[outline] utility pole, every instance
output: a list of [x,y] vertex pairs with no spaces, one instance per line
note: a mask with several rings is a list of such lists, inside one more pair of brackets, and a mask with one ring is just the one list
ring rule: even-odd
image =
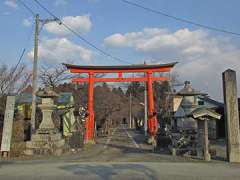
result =
[[[148,101],[147,98],[147,84],[148,83],[144,82],[144,133],[146,137],[148,134],[147,129],[148,131],[148,116],[147,101]],[[145,60],[144,63],[145,64],[146,64]],[[146,74],[145,75],[146,77]]]
[[62,24],[60,20],[56,18],[52,19],[45,19],[43,20],[39,18],[39,14],[36,14],[35,21],[35,29],[34,46],[34,60],[33,64],[32,79],[32,104],[31,121],[31,134],[35,132],[35,128],[36,120],[35,122],[36,108],[36,94],[37,90],[38,72],[37,74],[38,66],[38,47],[39,35],[39,31],[40,21],[42,24],[42,26],[50,22],[54,22],[54,21],[59,23],[60,26]]
[[36,101],[37,83],[37,72],[38,54],[38,45],[39,27],[40,18],[39,20],[39,14],[37,14],[35,18],[35,30],[34,47],[34,60],[33,64],[32,81],[32,104],[31,121],[31,135],[34,131],[35,133],[35,123],[36,105]]
[[132,128],[132,94],[130,90],[129,103],[129,128]]

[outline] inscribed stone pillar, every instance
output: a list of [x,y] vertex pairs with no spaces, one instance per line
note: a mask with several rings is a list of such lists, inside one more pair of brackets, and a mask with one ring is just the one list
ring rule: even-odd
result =
[[240,145],[239,124],[239,115],[238,108],[237,93],[236,72],[232,70],[229,69],[222,73],[223,83],[224,103],[225,104],[224,108],[225,114],[225,120],[227,147],[227,157],[229,162],[240,162]]
[[203,136],[204,140],[204,160],[209,161],[211,160],[211,157],[209,151],[209,147],[208,132],[208,121],[206,118],[204,121],[204,138]]
[[197,135],[197,155],[200,159],[201,158],[204,156],[203,152],[204,138],[203,139],[204,135],[204,121],[200,120],[198,120],[197,122],[198,126],[197,124],[198,128]]
[[199,158],[203,158],[206,161],[210,161],[211,159],[211,157],[209,152],[209,148],[208,131],[208,120],[206,119],[198,119],[197,123],[198,125],[198,133],[197,150],[197,155]]

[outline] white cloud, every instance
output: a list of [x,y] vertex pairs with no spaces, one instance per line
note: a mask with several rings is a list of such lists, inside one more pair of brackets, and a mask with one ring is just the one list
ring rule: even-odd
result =
[[105,38],[104,42],[106,46],[113,47],[129,47],[133,48],[138,51],[143,52],[151,53],[158,52],[163,49],[162,48],[166,49],[166,48],[170,49],[181,48],[181,50],[185,50],[185,53],[191,53],[194,51],[198,51],[202,48],[198,47],[200,44],[198,43],[200,39],[205,37],[206,36],[205,32],[198,30],[200,31],[194,31],[192,32],[187,29],[183,29],[176,31],[178,32],[172,33],[168,32],[166,29],[156,28],[145,28],[143,31],[139,32],[132,32],[124,34],[114,34],[106,38]]
[[[142,55],[147,59],[151,59],[156,62],[163,63],[171,62],[176,60],[180,62],[174,69],[180,76],[184,80],[191,80],[196,89],[206,91],[211,95],[221,100],[222,95],[222,86],[221,73],[229,68],[236,70],[240,69],[240,47],[236,44],[234,44],[230,38],[216,37],[203,30],[197,30],[191,31],[188,29],[181,29],[174,32],[169,32],[168,30],[159,28],[148,28],[138,32],[131,32],[123,34],[117,33],[105,38],[104,43],[106,47],[121,48],[131,48]],[[240,73],[238,77],[240,81]],[[238,89],[240,90],[240,85]]]
[[[85,33],[89,32],[92,26],[92,23],[89,15],[84,15],[82,16],[67,16],[62,19],[62,22],[68,26],[69,26],[75,31],[82,34]],[[62,25],[60,25],[56,22],[52,22],[45,25],[45,29],[49,32],[58,35],[63,36],[71,34],[71,32]]]
[[15,8],[15,10],[18,6],[16,0],[7,0],[3,3],[6,5],[12,8]]
[[31,18],[26,18],[28,19],[24,19],[22,23],[24,25],[22,26],[29,27],[33,24],[32,23]]
[[[47,63],[51,64],[57,63],[61,63],[74,62],[80,64],[81,60],[82,61],[89,63],[92,59],[92,55],[93,55],[92,51],[76,44],[75,44],[66,38],[56,38],[54,39],[46,39],[41,42],[39,46],[39,58]],[[32,51],[28,53],[28,57],[33,60],[33,49]]]
[[124,35],[120,34],[116,34],[112,35],[106,38],[105,39],[104,41],[107,46],[118,47],[123,47],[127,46],[127,41],[128,41],[126,37]]

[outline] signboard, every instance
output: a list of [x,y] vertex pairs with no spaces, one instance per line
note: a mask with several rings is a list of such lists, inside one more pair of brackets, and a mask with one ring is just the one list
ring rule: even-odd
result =
[[14,112],[15,100],[15,96],[8,96],[7,99],[5,113],[4,118],[3,131],[2,135],[1,150],[3,152],[9,152],[10,150],[10,148],[12,133],[13,120]]

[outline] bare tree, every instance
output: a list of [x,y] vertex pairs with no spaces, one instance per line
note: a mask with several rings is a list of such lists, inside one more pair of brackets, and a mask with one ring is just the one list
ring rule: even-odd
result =
[[171,73],[170,80],[172,90],[175,88],[173,87],[179,86],[183,86],[184,84],[180,79],[180,78],[179,74],[175,72],[176,73]]
[[[65,66],[61,65],[56,66],[54,67],[50,67],[46,65],[44,66],[42,66],[40,72],[39,77],[43,85],[52,87],[54,89],[61,84],[76,77],[85,77],[85,76],[81,74],[82,75],[76,74],[71,74]],[[102,77],[105,75],[103,74],[96,74],[95,77]]]
[[0,112],[4,112],[5,106],[5,100],[7,95],[12,94],[16,94],[20,93],[23,89],[25,89],[30,82],[31,80],[31,74],[27,69],[27,68],[24,64],[20,64],[10,67],[4,64],[1,64],[0,67]]
[[3,96],[9,94],[14,93],[18,94],[20,92],[28,85],[31,80],[31,73],[29,72],[24,64],[20,64],[18,67],[14,66],[9,68],[7,65],[2,64],[1,66],[0,64],[0,96]]
[[53,67],[43,66],[41,67],[39,76],[40,80],[45,86],[49,86],[53,88],[54,89],[60,84],[74,77],[73,76],[73,75],[68,72],[65,66],[59,65],[60,66]]

